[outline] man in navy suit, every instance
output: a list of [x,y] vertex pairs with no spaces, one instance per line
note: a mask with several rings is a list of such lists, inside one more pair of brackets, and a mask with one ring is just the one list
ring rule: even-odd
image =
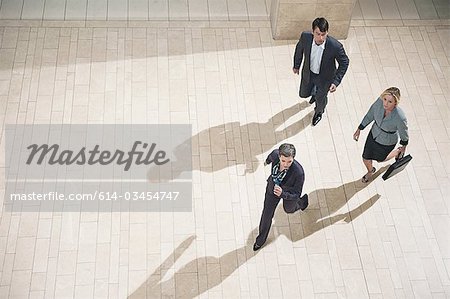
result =
[[[293,72],[298,74],[304,56],[299,95],[302,99],[311,96],[309,103],[316,103],[314,116],[311,124],[315,126],[321,119],[328,101],[328,92],[334,92],[344,76],[347,70],[349,63],[349,59],[345,52],[342,44],[334,38],[328,35],[329,23],[324,17],[314,19],[312,26],[312,32],[303,32],[295,48]],[[336,61],[339,65],[336,69]]]
[[308,194],[301,195],[305,179],[305,174],[303,168],[298,161],[294,160],[296,154],[296,150],[293,144],[284,143],[277,149],[272,151],[267,158],[264,164],[266,165],[271,164],[271,174],[268,178],[267,181],[263,211],[261,217],[259,228],[259,233],[253,246],[254,251],[259,250],[265,243],[269,233],[275,211],[280,199],[283,199],[283,207],[286,213],[293,213],[297,211],[306,209],[308,205]]

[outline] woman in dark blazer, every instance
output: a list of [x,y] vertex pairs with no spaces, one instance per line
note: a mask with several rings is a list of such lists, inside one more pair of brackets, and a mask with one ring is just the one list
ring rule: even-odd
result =
[[[353,135],[354,140],[358,141],[360,135],[360,131],[362,130],[373,121],[374,123],[367,137],[363,153],[363,162],[367,169],[367,173],[362,177],[362,182],[367,183],[370,179],[372,175],[376,170],[372,165],[373,160],[380,162],[387,161],[405,152],[409,139],[407,123],[407,119],[403,111],[398,106],[400,99],[400,90],[396,87],[390,87],[384,91],[372,105],[364,117],[359,126]],[[394,150],[400,136],[400,147]]]

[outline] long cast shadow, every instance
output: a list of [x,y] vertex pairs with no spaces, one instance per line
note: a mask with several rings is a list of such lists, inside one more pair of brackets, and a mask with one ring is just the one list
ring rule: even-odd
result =
[[[252,246],[259,228],[255,228],[249,235],[245,246],[229,252],[219,257],[209,256],[195,259],[186,264],[171,277],[167,280],[163,280],[168,270],[194,241],[195,236],[191,236],[181,243],[175,250],[150,276],[147,280],[128,297],[129,299],[170,297],[185,298],[193,298],[220,284],[242,265],[259,253],[263,248],[256,253],[252,251]],[[338,210],[345,206],[352,197],[367,186],[358,179],[335,188],[320,189],[314,191],[309,194],[310,201],[315,200],[326,200],[328,211],[327,215],[322,215],[319,209],[307,209],[296,217],[302,217],[302,225],[298,225],[299,230],[289,229],[293,233],[287,235],[283,233],[273,238],[269,237],[265,247],[281,235],[286,236],[291,242],[296,242],[340,221],[350,223],[374,205],[381,196],[376,194],[354,209],[348,212],[335,215]],[[201,283],[198,273],[198,268],[200,264],[212,269]],[[371,182],[388,168],[384,167],[375,173]],[[274,227],[280,221],[281,213],[276,213]]]
[[[266,152],[274,147],[277,143],[290,137],[294,136],[306,128],[311,122],[313,111],[309,113],[298,121],[281,130],[277,130],[289,119],[309,106],[308,102],[304,101],[283,110],[276,114],[264,123],[258,123],[254,122],[242,125],[238,122],[231,122],[212,127],[202,131],[188,139],[176,147],[169,163],[159,166],[151,167],[147,173],[147,179],[152,182],[157,181],[168,181],[188,175],[193,170],[200,170],[206,172],[215,172],[234,165],[245,165],[245,172],[252,173],[256,170],[258,163],[257,156]],[[195,163],[191,164],[191,160],[185,158],[192,151],[192,157],[199,159]]]

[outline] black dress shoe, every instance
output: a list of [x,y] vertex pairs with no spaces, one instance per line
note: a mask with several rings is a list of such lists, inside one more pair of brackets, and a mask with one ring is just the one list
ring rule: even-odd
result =
[[308,194],[304,194],[301,198],[302,202],[302,204],[300,208],[302,211],[306,209],[308,206],[309,205]]
[[253,251],[255,251],[259,250],[262,246],[257,244],[256,241],[253,246]]
[[319,114],[315,114],[312,120],[312,126],[316,126],[320,121],[322,119],[322,115],[320,112]]
[[312,96],[310,100],[309,99],[309,104],[312,104],[316,101],[315,96]]

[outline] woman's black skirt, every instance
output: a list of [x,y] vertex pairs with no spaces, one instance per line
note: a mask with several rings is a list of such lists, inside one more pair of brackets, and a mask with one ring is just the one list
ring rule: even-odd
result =
[[375,160],[379,162],[380,162],[384,161],[391,151],[395,148],[395,144],[393,145],[384,145],[380,144],[374,140],[372,133],[371,131],[367,137],[363,152],[362,157],[367,160]]

